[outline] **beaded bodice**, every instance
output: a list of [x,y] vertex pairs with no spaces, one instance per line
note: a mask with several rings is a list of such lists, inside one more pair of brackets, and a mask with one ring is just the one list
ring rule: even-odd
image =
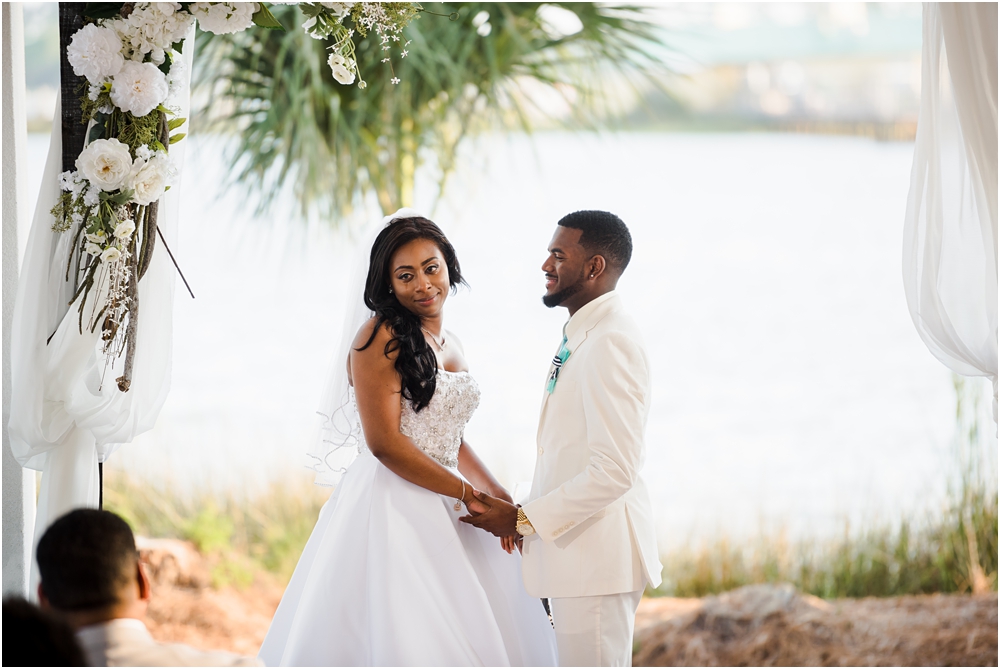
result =
[[[417,447],[446,467],[457,467],[459,450],[465,427],[478,406],[480,395],[478,384],[468,372],[450,372],[446,370],[438,370],[435,392],[429,404],[421,412],[415,412],[410,402],[405,399],[401,400],[400,432],[411,439]],[[360,448],[367,451],[362,432]]]

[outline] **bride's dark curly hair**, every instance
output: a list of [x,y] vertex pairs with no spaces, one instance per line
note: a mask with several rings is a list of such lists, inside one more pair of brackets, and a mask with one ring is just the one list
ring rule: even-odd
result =
[[398,350],[394,366],[401,379],[402,396],[412,403],[414,410],[419,412],[429,404],[436,390],[437,358],[422,333],[420,317],[401,305],[394,294],[390,293],[391,259],[397,250],[411,241],[423,239],[433,242],[440,249],[449,273],[449,282],[453,292],[461,284],[465,284],[454,248],[437,225],[424,217],[396,218],[380,232],[372,246],[364,296],[365,305],[375,313],[376,323],[366,344],[354,350],[363,351],[371,345],[383,324],[388,324],[391,337],[384,350],[386,357]]

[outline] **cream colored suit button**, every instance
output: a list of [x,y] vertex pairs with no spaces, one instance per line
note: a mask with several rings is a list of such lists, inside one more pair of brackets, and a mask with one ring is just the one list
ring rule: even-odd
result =
[[543,447],[539,447],[538,450],[538,454],[540,455],[544,453],[544,451]]

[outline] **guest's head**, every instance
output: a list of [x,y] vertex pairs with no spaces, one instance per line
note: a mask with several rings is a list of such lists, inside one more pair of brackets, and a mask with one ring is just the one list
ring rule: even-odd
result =
[[2,606],[4,637],[9,641],[4,645],[3,666],[86,666],[85,658],[70,626],[62,617],[50,611],[44,611],[20,597],[4,599]]
[[141,565],[132,530],[122,518],[111,512],[92,509],[76,509],[57,519],[46,531],[38,543],[36,555],[40,575],[39,600],[43,607],[54,609],[64,614],[75,627],[122,617],[140,618],[144,617],[150,594],[149,581]]
[[542,266],[546,279],[546,292],[542,300],[547,307],[566,306],[572,313],[595,298],[612,290],[631,259],[632,241],[628,228],[618,216],[606,211],[583,210],[568,214],[559,221],[549,246],[549,254]]
[[455,250],[438,226],[426,218],[416,216],[392,220],[378,235],[372,247],[364,297],[365,303],[376,315],[376,326],[367,342],[356,350],[364,350],[371,345],[383,325],[387,325],[392,337],[385,349],[387,355],[393,351],[397,352],[394,366],[400,376],[403,396],[412,402],[415,410],[420,411],[429,403],[436,389],[437,357],[424,335],[424,323],[429,319],[440,319],[449,293],[464,282]]

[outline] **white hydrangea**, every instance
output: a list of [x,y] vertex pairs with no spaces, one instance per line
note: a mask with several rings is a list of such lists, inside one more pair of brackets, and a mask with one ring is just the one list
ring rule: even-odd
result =
[[119,109],[129,112],[138,117],[148,114],[166,99],[169,89],[165,76],[152,62],[140,63],[133,61],[127,61],[112,81],[111,100]]
[[119,72],[125,61],[122,52],[122,42],[115,30],[93,24],[88,24],[74,34],[67,49],[67,57],[75,74],[86,77],[91,84],[98,85]]
[[175,42],[183,41],[194,22],[194,17],[187,12],[182,11],[179,3],[160,2],[158,3],[138,3],[126,19],[116,20],[113,24],[116,30],[121,34],[122,40],[130,52],[130,59],[141,62],[148,53],[152,62],[158,65],[163,63],[166,57],[166,53]]
[[76,173],[72,171],[64,171],[59,176],[59,180],[60,190],[69,192],[73,190]]
[[[97,139],[86,146],[77,158],[76,167],[87,180],[94,186],[104,191],[113,191],[121,187],[129,177],[132,171],[132,161],[128,146],[116,139]],[[88,193],[93,192],[92,188]]]
[[90,207],[94,207],[98,205],[100,200],[99,191],[92,188],[86,190],[83,195],[83,202],[85,206]]
[[183,58],[177,57],[172,63],[167,77],[168,85],[168,100],[176,100],[179,94],[183,92],[187,83],[187,65]]
[[127,182],[127,187],[134,191],[132,201],[142,205],[147,205],[158,200],[163,194],[175,176],[176,172],[168,156],[162,152],[157,152],[147,160],[137,158]]
[[189,11],[197,18],[199,26],[202,30],[216,34],[230,34],[244,31],[253,24],[252,15],[260,10],[258,3],[229,2],[197,2],[190,6]]

